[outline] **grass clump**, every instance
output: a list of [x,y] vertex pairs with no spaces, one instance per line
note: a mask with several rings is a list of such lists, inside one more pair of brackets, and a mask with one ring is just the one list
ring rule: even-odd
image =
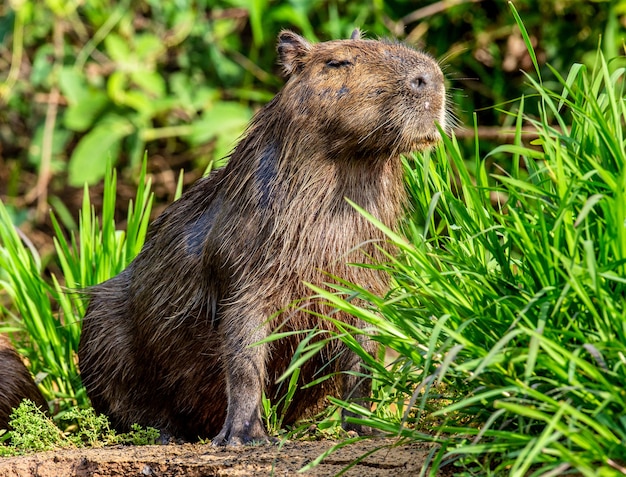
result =
[[54,240],[61,277],[53,275],[48,278],[41,258],[35,249],[13,224],[8,209],[0,201],[0,290],[7,297],[0,302],[0,312],[8,318],[0,326],[0,332],[19,331],[10,335],[18,340],[17,347],[28,362],[30,371],[38,378],[39,386],[46,400],[51,403],[55,413],[63,412],[77,406],[84,408],[89,405],[77,368],[77,352],[80,336],[80,320],[86,309],[80,290],[104,281],[124,269],[140,250],[145,239],[153,198],[143,165],[135,201],[131,201],[128,211],[126,231],[118,230],[115,222],[116,200],[116,178],[113,170],[109,168],[105,181],[101,220],[97,218],[86,186],[77,231],[67,231],[60,224],[53,213],[51,217],[55,232]]
[[[316,290],[336,307],[355,314],[376,328],[371,337],[399,355],[389,368],[359,350],[376,379],[376,412],[362,410],[362,423],[408,439],[437,441],[439,450],[431,456],[431,475],[444,464],[456,465],[467,475],[555,475],[566,471],[588,476],[626,475],[626,467],[626,200],[626,105],[624,98],[626,70],[615,62],[609,64],[600,52],[593,70],[576,63],[565,77],[553,71],[560,84],[557,91],[528,76],[537,94],[523,99],[515,120],[515,143],[498,147],[485,157],[464,157],[454,138],[445,138],[442,146],[407,163],[408,186],[416,207],[411,221],[406,225],[407,239],[387,231],[401,254],[385,266],[396,284],[387,297],[375,297],[363,288],[349,286],[335,294]],[[485,160],[492,157],[506,159],[512,166],[505,172],[489,175]],[[522,124],[532,125],[539,137],[530,144],[523,140]],[[341,297],[354,295],[355,291],[371,303],[371,308],[360,307]],[[523,112],[531,101],[540,116],[532,118]],[[353,344],[355,330],[346,330],[341,338]],[[356,411],[354,404],[337,402]],[[531,52],[530,41],[518,21]]]
[[109,168],[105,179],[101,218],[97,218],[86,186],[77,231],[67,231],[52,214],[52,221],[55,231],[54,241],[61,277],[47,277],[42,260],[35,249],[13,224],[11,215],[0,201],[0,291],[4,291],[6,297],[0,305],[0,311],[8,318],[0,327],[0,332],[12,331],[11,337],[18,339],[17,346],[21,355],[25,357],[42,393],[51,406],[52,419],[26,400],[13,414],[12,430],[1,437],[8,445],[0,446],[0,455],[65,447],[76,447],[102,445],[112,443],[155,443],[159,431],[134,428],[126,435],[117,435],[110,428],[105,416],[96,416],[90,405],[79,375],[77,365],[77,352],[80,336],[80,319],[84,315],[85,305],[80,290],[101,282],[120,272],[140,250],[145,239],[153,198],[144,163],[135,200],[130,202],[125,231],[119,230],[115,223],[116,201],[116,178],[114,170]]
[[266,429],[270,436],[276,436],[280,434],[283,428],[283,422],[289,403],[291,403],[293,396],[297,390],[297,383],[299,375],[299,370],[295,370],[291,375],[288,383],[287,384],[287,392],[276,402],[272,403],[268,397],[264,394],[262,396],[261,406],[262,416]]

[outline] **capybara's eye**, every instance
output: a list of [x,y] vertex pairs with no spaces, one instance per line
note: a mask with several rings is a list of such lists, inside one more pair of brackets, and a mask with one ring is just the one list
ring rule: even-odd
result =
[[333,60],[328,60],[326,63],[327,66],[333,68],[338,68],[346,66],[351,66],[353,63],[349,60],[339,60],[331,59]]

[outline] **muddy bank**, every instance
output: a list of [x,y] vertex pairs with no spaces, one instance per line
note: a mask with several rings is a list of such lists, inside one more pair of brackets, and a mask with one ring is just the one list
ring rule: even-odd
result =
[[[202,477],[217,476],[224,477],[257,475],[294,476],[301,468],[337,443],[333,441],[317,441],[313,442],[288,442],[281,446],[255,446],[215,448],[209,445],[195,444],[156,446],[120,446],[97,449],[76,449],[45,452],[22,457],[0,458],[0,477],[46,477],[69,476],[84,477],[125,476]],[[381,446],[381,449],[356,464],[343,475],[358,477],[391,476],[418,476],[431,448],[428,444],[411,444],[392,447],[394,440],[376,439],[352,444],[333,453],[311,471],[299,475],[320,477],[335,475],[360,456]],[[445,477],[453,473],[443,472],[438,476]]]

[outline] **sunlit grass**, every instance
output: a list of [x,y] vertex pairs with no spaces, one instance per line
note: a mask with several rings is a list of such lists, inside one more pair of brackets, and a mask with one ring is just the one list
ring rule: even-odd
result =
[[89,403],[78,373],[76,354],[80,337],[80,322],[85,310],[85,301],[80,291],[107,279],[123,270],[139,251],[145,238],[152,204],[152,195],[144,166],[141,175],[135,201],[130,203],[125,232],[118,230],[115,221],[116,199],[116,177],[110,167],[105,180],[101,218],[97,218],[86,187],[77,233],[67,233],[52,214],[52,221],[56,234],[54,241],[62,277],[46,277],[38,252],[18,231],[4,206],[0,201],[0,287],[8,296],[7,305],[2,311],[6,317],[1,320],[0,332],[9,330],[18,332],[11,335],[17,339],[20,353],[27,358],[31,372],[36,376],[40,389],[56,414],[76,406],[87,407]]
[[[434,440],[441,445],[432,458],[433,469],[444,464],[458,465],[468,475],[555,475],[569,470],[590,476],[626,474],[626,153],[626,105],[624,101],[625,70],[620,63],[609,64],[600,53],[594,70],[576,63],[566,76],[554,71],[562,86],[555,92],[528,76],[537,94],[524,98],[516,117],[515,143],[498,147],[486,157],[464,157],[454,138],[446,138],[442,147],[407,162],[408,187],[416,208],[405,228],[407,239],[389,232],[389,238],[401,252],[385,267],[396,283],[387,297],[377,297],[354,285],[335,294],[315,289],[336,307],[356,315],[377,329],[371,337],[400,355],[388,368],[362,354],[376,379],[376,412],[363,411],[363,423],[414,440]],[[484,161],[493,155],[508,158],[513,166],[497,175],[489,175]],[[529,144],[522,135],[522,124],[532,125],[540,138]],[[356,289],[372,308],[359,307],[341,296],[353,295]],[[532,118],[524,114],[524,107],[532,102],[541,115]],[[403,406],[404,412],[388,413],[390,403]],[[341,334],[340,338],[355,344],[354,338]]]

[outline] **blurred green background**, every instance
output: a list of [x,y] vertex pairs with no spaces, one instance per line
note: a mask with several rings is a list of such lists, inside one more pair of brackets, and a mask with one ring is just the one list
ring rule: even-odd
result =
[[[523,72],[533,67],[506,1],[449,0],[440,2],[393,0],[344,1],[340,0],[202,0],[148,1],[76,0],[11,0],[0,3],[0,197],[10,208],[18,223],[35,233],[46,226],[49,206],[55,207],[66,226],[72,228],[84,183],[99,184],[109,160],[121,171],[120,195],[131,197],[141,160],[147,151],[150,172],[154,175],[158,200],[165,202],[172,199],[179,169],[185,169],[185,184],[197,179],[207,168],[220,165],[256,109],[269,100],[282,85],[274,47],[276,35],[283,28],[293,29],[314,42],[348,37],[355,26],[365,30],[367,37],[397,37],[426,51],[441,60],[448,82],[450,98],[461,126],[472,128],[476,112],[480,135],[499,141],[498,130],[510,122],[506,112],[515,108],[515,100],[528,90]],[[549,87],[551,76],[546,63],[563,72],[574,62],[590,62],[600,47],[608,59],[625,53],[621,41],[626,23],[626,0],[598,1],[560,0],[554,1],[516,0],[515,4],[531,36]]]

